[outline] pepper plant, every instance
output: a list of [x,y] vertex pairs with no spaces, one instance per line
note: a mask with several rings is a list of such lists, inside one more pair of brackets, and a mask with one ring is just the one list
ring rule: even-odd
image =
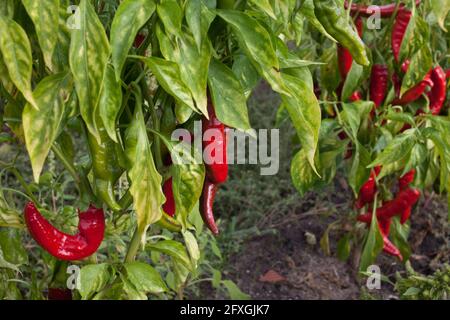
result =
[[[13,143],[25,145],[33,175],[15,170],[13,163],[2,163],[5,172],[13,171],[21,185],[16,190],[23,198],[21,203],[9,202],[7,194],[15,191],[3,188],[4,197],[0,214],[2,230],[19,229],[17,235],[26,241],[28,232],[42,249],[38,252],[51,266],[46,275],[50,298],[64,293],[67,267],[78,266],[81,270],[73,292],[73,298],[146,298],[150,293],[161,297],[182,296],[184,285],[195,277],[201,255],[197,239],[202,233],[201,217],[214,233],[218,233],[213,214],[213,200],[219,184],[226,181],[227,165],[176,161],[180,148],[194,160],[195,152],[185,142],[171,141],[171,134],[175,128],[191,129],[194,121],[203,121],[203,129],[218,128],[223,140],[206,141],[203,145],[226,149],[225,126],[242,130],[251,129],[246,103],[253,89],[262,78],[281,96],[295,126],[308,163],[314,171],[321,118],[320,106],[313,92],[312,77],[308,67],[316,63],[302,59],[288,46],[288,42],[301,43],[304,19],[314,19],[309,11],[300,11],[303,1],[165,0],[83,0],[79,1],[53,0],[44,1],[6,0],[0,4],[0,96],[2,121]],[[76,198],[45,198],[39,190],[57,163],[70,175],[77,192]],[[55,217],[64,217],[63,209],[71,212],[72,225],[78,225],[78,232],[67,226],[68,220],[57,222]],[[15,293],[37,299],[39,292],[22,288]],[[14,278],[19,261],[11,261],[6,277]],[[170,268],[162,268],[160,253],[171,260]],[[113,238],[121,233],[131,237],[119,245]],[[223,285],[236,293],[236,287],[223,280]],[[64,233],[53,225],[66,226]],[[82,145],[82,150],[75,149],[74,145]]]
[[407,261],[412,253],[407,241],[410,227],[409,221],[415,217],[414,207],[424,193],[432,191],[443,194],[449,191],[450,155],[448,105],[448,70],[450,66],[449,55],[448,16],[450,1],[398,1],[394,3],[367,1],[328,1],[326,9],[331,13],[327,14],[317,6],[318,1],[314,1],[316,14],[318,9],[322,14],[317,18],[338,24],[342,20],[354,25],[361,37],[371,62],[370,68],[363,66],[359,57],[340,44],[336,44],[323,36],[314,37],[312,41],[317,48],[310,59],[319,59],[326,63],[317,70],[316,92],[322,103],[324,115],[318,149],[322,152],[316,157],[321,178],[307,166],[300,155],[294,158],[292,176],[295,185],[302,194],[332,181],[339,166],[344,168],[348,183],[354,194],[355,201],[354,210],[348,215],[344,215],[326,231],[322,242],[325,251],[329,253],[328,236],[330,229],[352,225],[351,230],[342,237],[338,245],[338,255],[346,260],[354,249],[361,251],[360,268],[364,273],[382,251],[403,261]]

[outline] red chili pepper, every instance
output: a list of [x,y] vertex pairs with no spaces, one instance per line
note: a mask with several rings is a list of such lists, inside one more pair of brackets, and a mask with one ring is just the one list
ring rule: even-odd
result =
[[218,186],[214,183],[211,182],[206,179],[203,189],[201,198],[200,199],[200,212],[203,220],[205,224],[214,235],[218,235],[219,231],[215,221],[214,213],[213,209],[215,196],[218,189]]
[[[397,9],[401,10],[406,6],[402,3],[398,6],[396,2],[391,4],[377,6],[379,9],[381,19],[382,18],[389,18],[395,13]],[[369,10],[369,6],[358,4],[352,3],[351,8],[350,10],[352,15],[358,15],[364,17],[369,17],[373,16],[374,12],[371,10]],[[347,0],[343,3],[345,4],[345,8],[348,9],[348,2]],[[416,5],[420,4],[421,0],[416,0]]]
[[358,199],[356,203],[356,208],[360,209],[364,207],[365,205],[373,203],[375,199],[375,195],[377,190],[376,185],[376,179],[378,175],[379,175],[381,171],[381,166],[376,166],[378,167],[375,167],[371,174],[369,179],[368,180],[362,187],[360,191]]
[[374,103],[376,108],[380,107],[384,101],[387,93],[389,72],[387,66],[382,64],[374,64],[372,68],[370,83],[370,98]]
[[351,102],[355,102],[361,100],[362,98],[361,94],[359,94],[361,93],[357,91],[355,92],[349,97],[349,101]]
[[[399,258],[402,262],[403,258],[400,251],[400,250],[388,239],[392,222],[391,218],[387,219],[383,219],[377,218],[379,228],[383,238],[383,251],[390,255]],[[372,213],[368,213],[358,217],[358,221],[365,223],[370,227],[372,220]]]
[[[416,171],[417,170],[413,169],[407,173],[402,177],[399,180],[399,188],[400,190],[404,190],[408,189],[413,182],[414,182]],[[412,205],[410,205],[403,209],[403,210],[401,214],[400,219],[401,224],[405,224],[409,219],[411,215],[412,209]]]
[[447,69],[446,72],[446,78],[449,79],[450,77],[450,69]]
[[401,261],[403,261],[403,257],[399,249],[389,240],[388,236],[383,236],[384,246],[383,251],[388,254],[392,256],[396,257]]
[[[208,101],[208,108],[209,120],[204,117],[203,120],[203,131],[204,135],[210,133],[214,138],[208,137],[206,139],[209,141],[205,141],[205,137],[203,143],[203,150],[208,149],[205,155],[205,160],[207,175],[210,181],[216,184],[224,183],[228,177],[227,150],[227,142],[226,138],[225,125],[220,122],[217,118],[211,101]],[[216,151],[220,151],[221,155],[216,155]],[[215,157],[221,157],[217,162]]]
[[135,48],[139,48],[142,44],[144,41],[146,37],[144,34],[137,34],[137,35],[134,42],[134,46]]
[[399,189],[402,191],[407,189],[414,181],[416,173],[416,171],[417,170],[413,169],[407,173],[399,179]]
[[83,259],[90,256],[96,252],[104,238],[105,226],[105,217],[102,209],[98,209],[92,206],[85,212],[80,212],[79,216],[78,233],[74,235],[69,235],[58,230],[45,219],[40,213],[34,204],[30,202],[25,207],[24,212],[26,224],[31,235],[41,247],[60,260],[66,260],[70,261]]
[[170,178],[163,185],[163,192],[166,198],[166,202],[163,205],[163,211],[168,215],[172,217],[176,216],[175,215],[176,209],[173,191],[173,180],[174,179]]
[[412,16],[412,11],[405,9],[403,9],[398,11],[393,28],[392,32],[391,41],[392,48],[394,57],[397,62],[399,62],[399,57],[402,43],[408,26]]
[[406,208],[411,207],[415,205],[419,199],[421,194],[418,190],[410,188],[401,191],[394,200],[388,201],[381,207],[377,209],[377,217],[380,219],[388,219],[393,217],[397,215],[401,215]]
[[445,71],[439,66],[434,68],[431,74],[431,81],[433,82],[433,86],[431,90],[428,95],[430,102],[430,110],[433,115],[438,115],[440,114],[446,98],[447,90],[447,84]]
[[[401,98],[398,98],[393,101],[392,104],[399,105],[405,105],[409,103],[413,102],[420,98],[423,93],[425,93],[426,88],[429,87],[433,87],[434,84],[431,78],[432,71],[430,71],[421,82],[412,88],[405,92]],[[398,85],[397,83],[397,87],[398,89]]]

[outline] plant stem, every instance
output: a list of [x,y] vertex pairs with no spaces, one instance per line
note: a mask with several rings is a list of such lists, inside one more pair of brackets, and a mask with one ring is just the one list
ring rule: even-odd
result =
[[[140,82],[143,94],[144,99],[148,102],[151,115],[153,123],[153,129],[158,132],[160,131],[160,120],[156,112],[155,106],[152,99],[147,85],[143,77]],[[158,169],[163,167],[163,163],[161,153],[161,145],[160,138],[156,135],[154,135],[154,141],[153,150],[155,155],[155,159],[156,165]]]
[[140,247],[142,235],[142,234],[137,227],[136,229],[131,240],[129,247],[128,246],[128,251],[125,258],[125,263],[129,263],[135,261],[135,259]]

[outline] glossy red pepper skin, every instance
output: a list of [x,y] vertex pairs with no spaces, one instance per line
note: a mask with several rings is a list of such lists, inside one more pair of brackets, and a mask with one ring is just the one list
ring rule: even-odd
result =
[[413,169],[407,173],[399,179],[399,188],[401,191],[405,190],[410,187],[410,186],[414,181],[416,173],[416,171],[417,170]]
[[447,77],[445,71],[439,66],[432,70],[431,77],[431,81],[433,82],[433,86],[431,90],[428,95],[430,102],[430,110],[433,115],[438,115],[440,114],[446,98],[447,90],[447,83],[446,79]]
[[[382,235],[383,239],[383,251],[388,254],[392,256],[396,257],[403,262],[403,257],[400,251],[389,239],[390,230],[391,226],[392,220],[391,218],[387,219],[383,219],[377,218],[380,231]],[[368,213],[358,217],[358,221],[362,222],[370,226],[372,221],[372,213]]]
[[[388,219],[392,218],[397,215],[399,216],[403,213],[406,208],[411,207],[415,205],[419,199],[421,194],[418,190],[410,188],[401,191],[394,200],[388,201],[381,207],[377,209],[377,215],[378,219]],[[358,220],[363,219],[359,221],[365,222],[363,220],[372,215],[370,212],[359,217]]]
[[205,224],[208,228],[214,235],[218,235],[219,231],[215,221],[213,206],[214,208],[214,201],[218,187],[216,184],[211,182],[206,179],[203,189],[201,198],[200,199],[200,212],[203,220]]
[[90,256],[97,251],[104,237],[105,227],[105,218],[103,210],[91,206],[87,211],[79,213],[78,233],[74,235],[70,235],[62,232],[57,229],[46,220],[40,213],[34,204],[30,202],[25,206],[24,213],[26,224],[31,235],[39,245],[53,256],[61,260],[71,261],[84,259]]
[[171,217],[174,217],[176,212],[176,208],[174,196],[173,191],[173,180],[174,179],[170,178],[163,185],[163,192],[166,198],[166,202],[164,203],[162,208],[165,213]]
[[[413,169],[407,173],[399,179],[399,190],[403,191],[404,190],[408,189],[410,186],[414,181],[416,173],[416,171],[417,170]],[[408,206],[409,207],[404,208],[401,214],[400,219],[401,224],[405,224],[409,219],[411,215],[412,211],[412,205]]]
[[391,40],[391,44],[394,57],[397,63],[399,59],[401,47],[406,31],[412,16],[412,11],[405,9],[403,9],[398,11],[392,31]]
[[[433,87],[434,84],[431,78],[432,71],[430,71],[421,82],[412,88],[405,92],[401,98],[398,98],[393,101],[392,104],[399,105],[405,105],[415,101],[421,97],[423,93],[424,94],[427,87]],[[399,88],[400,87],[397,83],[396,87]]]
[[[402,2],[399,6],[397,3],[390,3],[392,4],[382,5],[378,6],[381,18],[390,18],[396,11],[398,6],[398,11],[399,10],[403,10],[405,6]],[[353,16],[357,15],[363,17],[369,17],[373,16],[374,12],[371,10],[369,10],[369,6],[358,4],[352,3],[350,10],[350,11]],[[348,2],[347,0],[343,3],[345,4],[345,8],[348,9]],[[416,5],[419,5],[421,2],[421,0],[416,0]]]
[[[207,152],[204,156],[206,167],[207,175],[210,181],[216,184],[220,184],[226,182],[228,177],[227,150],[227,142],[226,138],[225,125],[218,120],[215,113],[214,108],[210,100],[208,102],[208,108],[209,120],[204,117],[202,123],[203,131],[204,135],[208,130],[215,130],[213,135],[216,140],[208,139],[210,137],[204,137],[203,142],[203,150],[212,148],[213,152]],[[216,155],[214,151],[219,150],[223,157],[217,162],[214,159]]]
[[374,202],[376,193],[377,192],[376,181],[377,176],[381,173],[381,168],[382,167],[376,166],[372,172],[370,177],[367,182],[363,185],[360,191],[358,199],[356,203],[356,208],[359,209],[363,208],[364,206],[368,204],[372,204]]
[[134,42],[134,48],[139,48],[142,44],[144,41],[146,37],[144,34],[137,34],[137,35]]
[[376,108],[380,107],[383,103],[385,99],[388,89],[389,71],[387,66],[383,64],[374,64],[372,68],[371,76],[370,81],[370,100],[374,102]]

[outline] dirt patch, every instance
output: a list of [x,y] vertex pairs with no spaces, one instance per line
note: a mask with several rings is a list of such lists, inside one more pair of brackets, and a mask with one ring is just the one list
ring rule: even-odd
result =
[[[241,252],[230,259],[227,272],[227,276],[234,280],[240,288],[254,299],[306,299],[326,299],[339,300],[360,299],[365,292],[361,291],[363,284],[357,274],[355,266],[350,262],[342,262],[333,256],[325,256],[318,242],[328,226],[333,220],[333,214],[321,212],[320,207],[342,207],[339,211],[343,212],[349,208],[345,206],[345,192],[328,192],[332,195],[327,201],[315,194],[311,194],[302,199],[304,211],[292,217],[285,217],[276,221],[276,234],[250,238],[243,247]],[[442,199],[427,196],[419,205],[412,217],[410,244],[414,253],[410,260],[414,269],[423,274],[431,274],[449,260],[449,247],[450,231],[446,222],[447,207]],[[396,272],[404,274],[405,270],[404,265],[392,257],[381,255],[377,262],[384,274],[394,281]],[[397,299],[396,293],[392,285],[383,282],[381,291],[370,292],[370,298],[387,299]],[[274,271],[287,280],[276,283],[260,282],[262,276],[269,271]],[[332,252],[335,252],[336,237],[332,234],[330,240]],[[337,181],[337,189],[341,188]]]

